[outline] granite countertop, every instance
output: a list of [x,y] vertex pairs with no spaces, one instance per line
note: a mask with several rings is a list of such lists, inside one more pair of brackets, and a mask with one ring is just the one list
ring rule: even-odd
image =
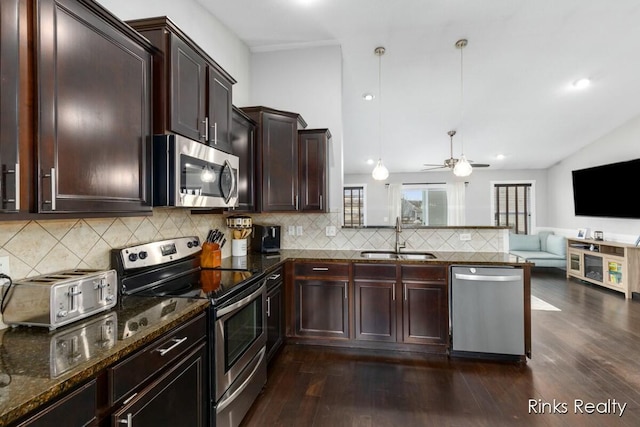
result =
[[[61,394],[94,377],[102,370],[160,336],[169,330],[201,312],[210,304],[207,299],[165,298],[155,298],[128,296],[121,299],[115,308],[52,331],[45,328],[21,326],[0,330],[0,425],[11,423]],[[146,321],[137,322],[145,317]]]
[[311,260],[323,262],[355,261],[365,263],[390,263],[401,262],[405,264],[462,264],[487,265],[533,266],[533,264],[520,257],[504,252],[441,252],[429,251],[437,258],[429,260],[410,260],[378,259],[362,258],[360,250],[299,250],[283,249],[277,254],[258,254],[250,253],[245,257],[229,257],[222,260],[222,268],[246,268],[255,271],[263,271],[268,272],[283,262],[288,260],[297,261]]
[[[179,324],[203,311],[210,304],[207,299],[158,298],[125,296],[114,309],[52,331],[44,328],[22,326],[0,330],[0,425],[5,425],[18,419],[61,394],[94,377],[101,371],[145,345]],[[312,260],[322,262],[347,262],[356,261],[365,263],[458,264],[532,266],[529,262],[508,253],[496,252],[432,252],[437,258],[430,260],[367,259],[360,256],[360,250],[282,250],[276,254],[250,254],[245,257],[229,257],[222,260],[221,268],[242,268],[268,273],[289,260]],[[145,317],[149,323],[137,322]]]

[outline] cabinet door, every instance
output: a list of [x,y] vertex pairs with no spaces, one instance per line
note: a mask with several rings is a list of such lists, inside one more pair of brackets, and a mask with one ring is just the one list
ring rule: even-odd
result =
[[403,320],[403,342],[419,344],[446,344],[448,337],[448,323],[449,319],[448,308],[448,291],[447,270],[446,266],[430,265],[413,265],[401,265]]
[[395,281],[365,280],[359,280],[354,280],[355,298],[355,334],[357,340],[396,342],[396,300]]
[[266,212],[273,211],[298,211],[298,155],[297,132],[297,121],[293,118],[264,112],[262,126],[262,160],[263,175],[262,196],[262,211]]
[[349,320],[348,279],[343,281],[333,280],[295,280],[296,298],[296,334],[303,336],[308,336],[342,338],[349,338]]
[[396,273],[396,264],[383,264],[353,263],[355,302],[355,336],[356,340],[373,341],[396,342],[397,336],[397,326]]
[[39,410],[38,413],[18,425],[18,427],[40,427],[63,426],[86,426],[96,419],[97,409],[97,384],[95,379],[71,392],[61,399]]
[[208,426],[208,387],[207,358],[206,347],[204,343],[197,346],[195,350],[163,374],[160,378],[138,393],[112,415],[112,425],[143,426],[186,426],[201,427]]
[[18,156],[19,136],[18,132],[19,128],[19,51],[20,38],[19,17],[19,0],[1,0],[0,5],[0,174],[0,212],[7,212],[19,210],[19,173]]
[[236,210],[240,211],[255,212],[256,185],[255,181],[256,141],[256,123],[234,106],[232,118],[232,134],[231,139],[232,153],[239,157],[238,196],[238,205]]
[[267,321],[267,342],[266,347],[267,357],[267,361],[270,361],[282,344],[284,337],[284,318],[283,301],[282,284],[279,284],[270,289],[267,294],[267,305],[266,309]]
[[328,201],[326,195],[327,187],[327,177],[326,164],[328,144],[330,137],[328,130],[324,129],[316,130],[301,130],[298,135],[299,143],[299,178],[300,210],[304,211],[327,212]]
[[170,76],[170,122],[171,130],[188,138],[205,143],[208,139],[208,130],[205,118],[205,106],[207,65],[204,59],[195,50],[190,47],[177,36],[172,34],[170,40],[171,47]]
[[42,0],[37,2],[38,24],[36,31],[36,64],[39,101],[37,115],[39,172],[38,177],[38,211],[43,212],[128,212],[151,211],[149,173],[151,134],[151,48],[130,30],[105,11],[74,0]]
[[208,124],[209,128],[208,137],[209,137],[208,144],[227,153],[231,153],[232,101],[232,83],[218,72],[212,66],[208,66]]
[[404,343],[427,344],[446,344],[448,335],[448,326],[447,287],[446,283],[432,282],[421,282],[403,281],[403,339]]

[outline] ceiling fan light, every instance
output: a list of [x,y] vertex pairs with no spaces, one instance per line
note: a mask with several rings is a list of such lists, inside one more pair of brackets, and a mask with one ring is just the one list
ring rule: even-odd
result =
[[384,166],[381,158],[380,158],[372,172],[372,176],[374,179],[379,181],[387,179],[389,175],[389,173],[388,169]]
[[472,167],[470,163],[469,163],[464,155],[462,155],[458,161],[456,163],[453,169],[454,176],[455,175],[461,177],[465,177],[470,175],[472,172]]

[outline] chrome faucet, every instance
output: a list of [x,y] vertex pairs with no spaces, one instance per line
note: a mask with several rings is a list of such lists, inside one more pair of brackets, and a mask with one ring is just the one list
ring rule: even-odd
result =
[[401,221],[399,215],[396,219],[395,234],[395,249],[396,253],[399,253],[402,249],[406,247],[406,243],[404,242],[400,243],[400,233],[402,232]]

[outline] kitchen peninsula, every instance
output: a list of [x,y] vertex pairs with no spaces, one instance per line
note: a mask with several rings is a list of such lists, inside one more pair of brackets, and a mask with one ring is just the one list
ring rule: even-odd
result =
[[[359,250],[283,250],[277,255],[251,255],[245,259],[247,268],[271,274],[278,268],[284,267],[283,324],[286,340],[292,343],[384,349],[428,353],[447,354],[449,348],[448,277],[450,265],[505,266],[522,269],[524,274],[525,347],[527,356],[531,356],[530,287],[530,264],[507,253],[497,252],[432,252],[436,259],[391,261],[362,258]],[[126,297],[118,307],[104,314],[92,317],[83,322],[50,332],[45,329],[20,327],[0,331],[2,362],[0,373],[6,384],[0,391],[0,425],[10,425],[46,407],[62,402],[59,398],[73,393],[97,380],[95,387],[105,387],[105,372],[171,331],[195,320],[207,308],[207,300],[183,300],[184,306],[168,311],[161,322],[131,329],[129,321],[139,319],[151,302],[144,298]],[[78,364],[61,373],[59,360],[55,359],[55,337],[109,315],[115,315],[108,329],[99,328],[103,344],[94,355],[78,360]],[[223,267],[237,267],[237,258],[223,258]],[[154,298],[156,304],[168,299]],[[98,411],[106,411],[98,401]],[[369,314],[379,320],[371,323]]]

